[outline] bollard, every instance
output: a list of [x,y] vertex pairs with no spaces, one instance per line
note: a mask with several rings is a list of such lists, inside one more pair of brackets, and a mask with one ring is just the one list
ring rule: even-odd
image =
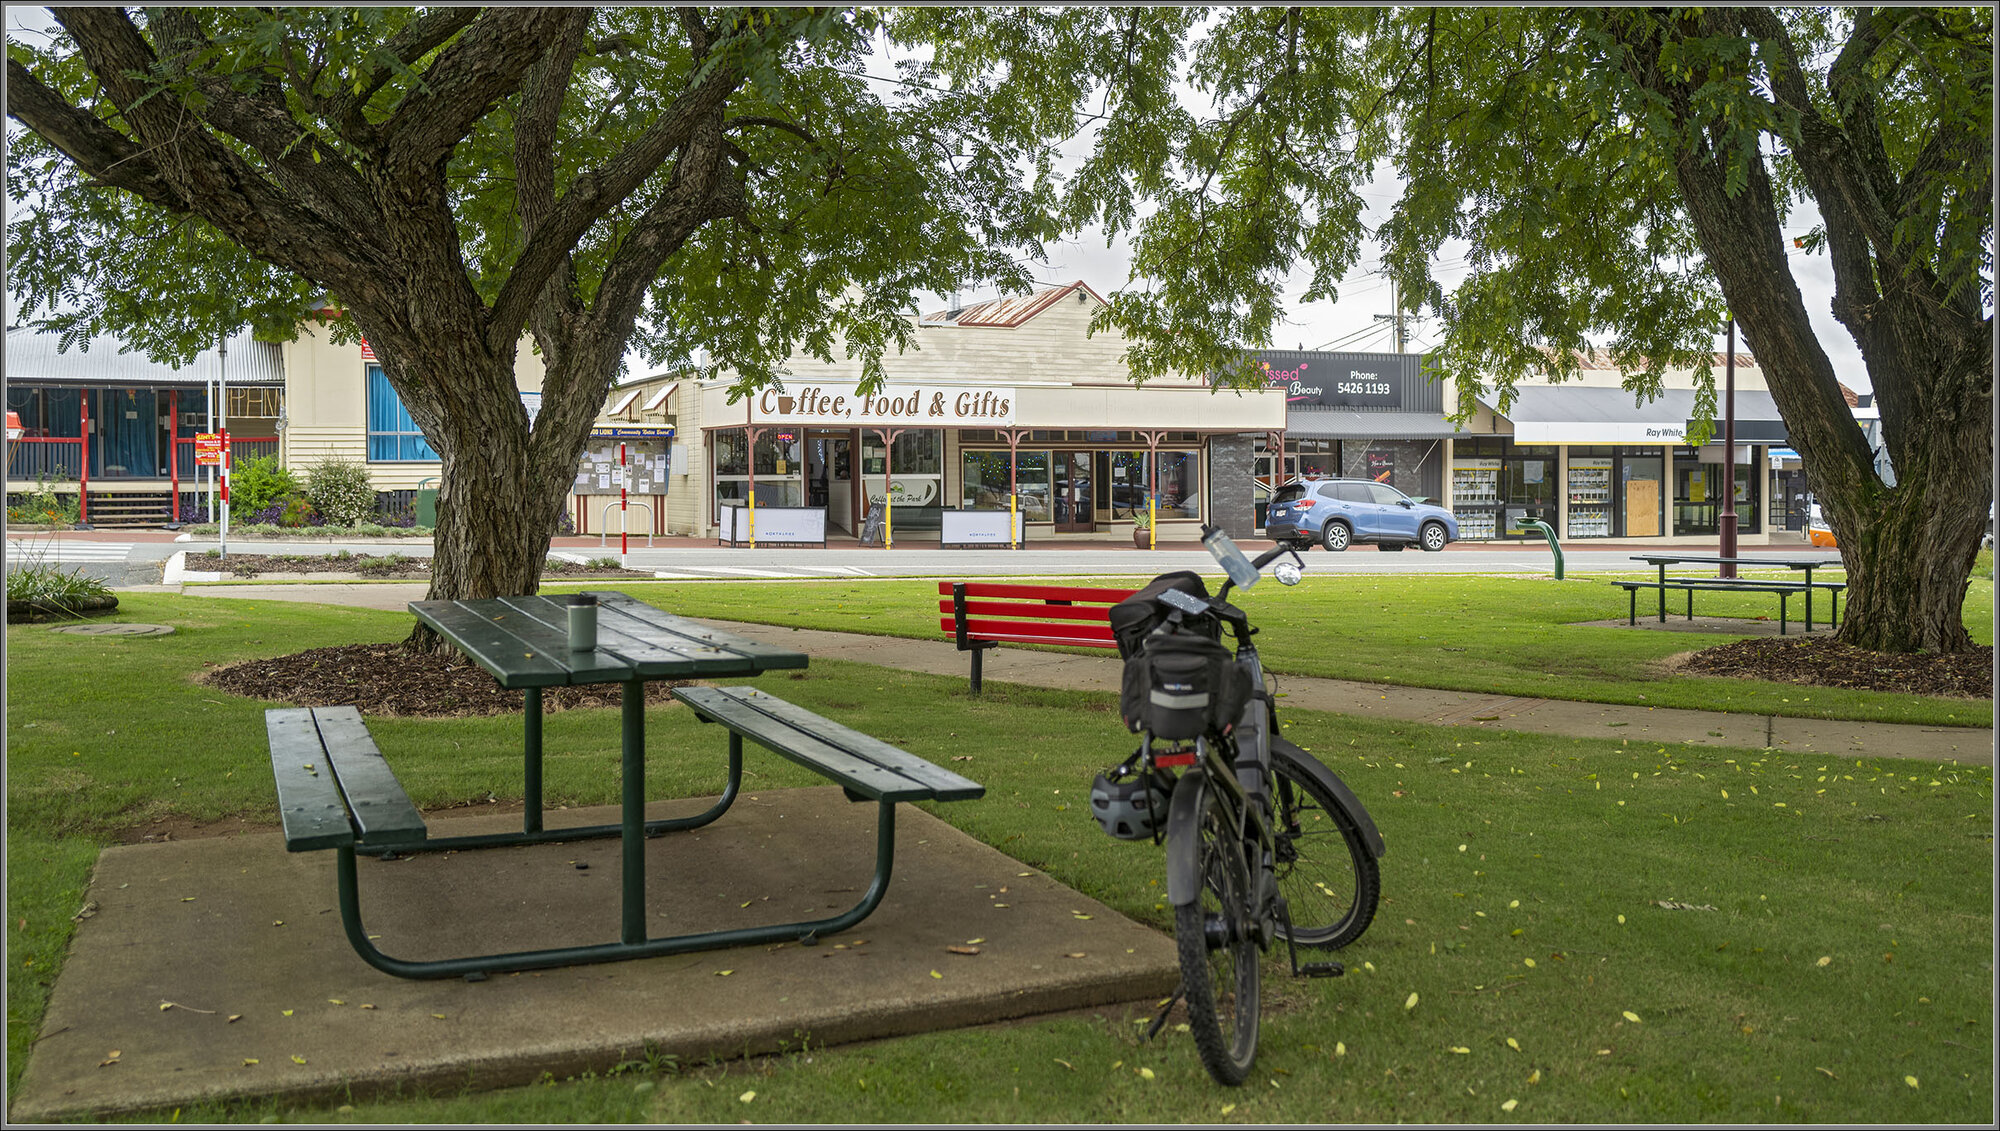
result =
[[1564,557],[1553,527],[1538,519],[1524,519],[1520,525],[1524,528],[1536,530],[1545,536],[1552,551],[1554,562],[1554,578],[1561,581],[1564,577]]

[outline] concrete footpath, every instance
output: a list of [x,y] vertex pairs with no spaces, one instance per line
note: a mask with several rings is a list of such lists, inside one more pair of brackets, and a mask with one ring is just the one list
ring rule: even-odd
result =
[[[1425,723],[1592,738],[1617,738],[1673,745],[1749,747],[1858,757],[1879,756],[1993,766],[1996,738],[1992,727],[1937,727],[1799,718],[1540,699],[1297,676],[1276,677],[1285,707]],[[921,640],[716,621],[736,633],[802,651],[815,658],[847,660],[945,676],[969,676],[969,657],[948,640]],[[985,654],[983,679],[1036,686],[1117,692],[1121,668],[1115,655],[1071,655],[1002,646]],[[425,595],[425,583],[199,586],[187,592],[202,597],[275,599],[349,605],[398,611]],[[1702,617],[1690,621],[1676,617],[1663,624],[1642,618],[1634,631],[1703,631],[1735,634],[1776,634],[1776,623]]]

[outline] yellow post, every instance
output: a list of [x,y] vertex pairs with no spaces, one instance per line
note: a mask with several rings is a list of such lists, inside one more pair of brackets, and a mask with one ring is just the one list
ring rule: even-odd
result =
[[1156,498],[1149,496],[1148,503],[1149,525],[1149,549],[1157,549],[1157,511]]
[[748,493],[748,540],[750,548],[755,548],[755,494],[753,488]]
[[893,548],[893,524],[892,520],[893,500],[885,493],[884,501],[885,505],[884,549]]
[[1017,495],[1009,494],[1010,504],[1009,508],[1010,522],[1010,545],[1014,548],[1019,548],[1017,513]]

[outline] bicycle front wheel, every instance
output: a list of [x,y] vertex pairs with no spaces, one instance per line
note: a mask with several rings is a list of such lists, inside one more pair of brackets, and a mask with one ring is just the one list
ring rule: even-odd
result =
[[1364,840],[1358,823],[1326,780],[1331,772],[1308,754],[1274,742],[1271,761],[1276,850],[1276,877],[1290,914],[1290,940],[1298,945],[1335,950],[1359,938],[1373,921],[1380,896],[1380,864]]
[[1260,1019],[1260,950],[1254,935],[1255,919],[1244,845],[1226,798],[1209,786],[1204,772],[1193,769],[1176,786],[1167,843],[1171,867],[1179,874],[1200,876],[1197,898],[1175,909],[1176,943],[1190,1028],[1204,1066],[1219,1084],[1241,1085],[1255,1059]]

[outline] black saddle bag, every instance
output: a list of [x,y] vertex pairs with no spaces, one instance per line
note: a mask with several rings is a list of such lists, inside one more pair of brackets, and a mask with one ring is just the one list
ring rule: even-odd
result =
[[1130,731],[1149,731],[1156,738],[1176,741],[1196,738],[1208,731],[1225,729],[1239,719],[1250,694],[1249,681],[1229,648],[1204,635],[1187,631],[1146,636],[1141,650],[1125,661],[1121,691],[1121,715]]

